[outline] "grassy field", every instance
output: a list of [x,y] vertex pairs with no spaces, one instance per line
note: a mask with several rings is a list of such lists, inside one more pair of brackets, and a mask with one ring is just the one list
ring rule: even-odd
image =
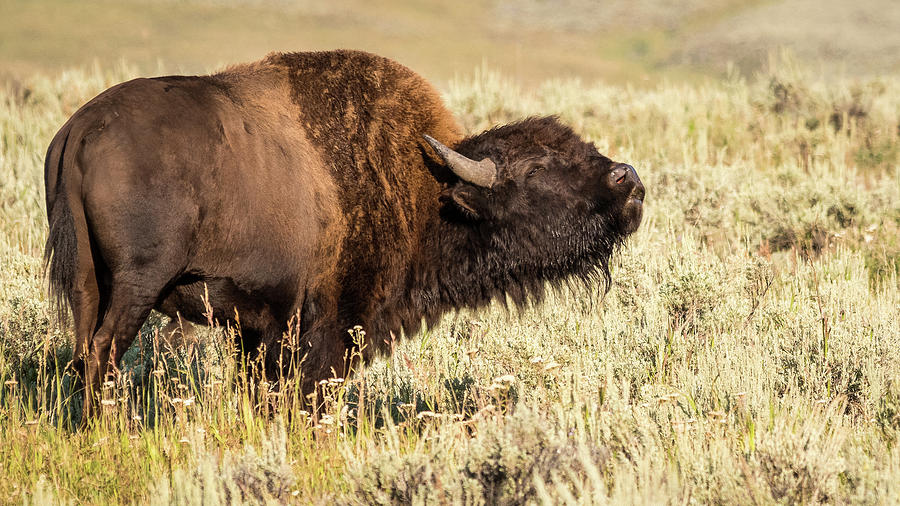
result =
[[326,411],[302,413],[290,383],[275,391],[236,366],[227,328],[200,331],[200,338],[172,351],[157,334],[166,320],[154,315],[126,357],[126,374],[104,388],[103,414],[86,430],[72,432],[66,424],[77,407],[62,369],[71,356],[70,335],[54,324],[40,267],[47,226],[43,210],[42,161],[50,136],[77,107],[102,89],[139,72],[127,66],[69,71],[50,77],[23,78],[0,89],[0,503],[318,503],[322,504],[453,503],[482,504],[559,503],[899,503],[900,495],[900,79],[885,77],[825,81],[779,56],[757,78],[634,87],[556,79],[528,89],[485,67],[444,87],[447,102],[469,132],[532,114],[556,113],[607,154],[636,166],[648,190],[644,223],[612,265],[614,284],[605,298],[597,291],[552,293],[542,305],[509,312],[501,303],[485,312],[448,315],[439,326],[401,342],[392,357],[377,360],[358,375],[322,386]]

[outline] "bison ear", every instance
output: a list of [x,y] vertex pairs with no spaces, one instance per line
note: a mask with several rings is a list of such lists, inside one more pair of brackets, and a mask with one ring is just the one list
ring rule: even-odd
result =
[[448,200],[461,212],[463,216],[472,220],[480,220],[486,217],[489,206],[487,197],[481,189],[475,186],[468,184],[459,184],[443,192],[443,197]]

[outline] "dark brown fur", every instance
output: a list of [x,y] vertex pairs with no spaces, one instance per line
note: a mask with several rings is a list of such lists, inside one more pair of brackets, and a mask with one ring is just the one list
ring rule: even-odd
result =
[[[453,307],[480,306],[505,293],[518,302],[541,291],[542,283],[602,274],[615,247],[638,226],[643,189],[635,174],[618,186],[609,179],[615,164],[553,118],[531,119],[464,139],[436,91],[418,75],[390,60],[360,51],[278,54],[210,76],[137,79],[108,89],[76,112],[51,142],[45,168],[50,233],[46,251],[53,291],[73,309],[77,357],[84,360],[85,382],[94,388],[126,351],[151,309],[205,323],[202,298],[206,293],[219,321],[239,319],[246,350],[266,345],[270,367],[276,363],[288,319],[299,313],[304,383],[309,390],[316,380],[345,373],[344,355],[353,346],[346,329],[361,324],[370,336],[367,357],[383,347],[390,334],[411,333]],[[492,189],[461,182],[421,140],[426,133],[473,159],[489,157],[497,164],[500,179]]]

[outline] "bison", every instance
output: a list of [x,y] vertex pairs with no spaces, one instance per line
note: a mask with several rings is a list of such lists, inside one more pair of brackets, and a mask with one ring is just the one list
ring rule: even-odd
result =
[[303,390],[312,390],[317,380],[347,373],[346,355],[355,345],[346,329],[360,324],[367,332],[364,360],[386,348],[389,336],[413,333],[452,308],[479,307],[504,294],[517,304],[540,295],[547,282],[600,277],[609,283],[609,256],[640,223],[645,189],[632,166],[614,162],[553,117],[531,118],[466,137],[434,88],[420,76],[390,59],[358,51],[274,53],[261,60],[204,76],[174,76],[135,79],[110,88],[83,106],[63,125],[50,144],[45,163],[46,205],[50,230],[45,251],[51,290],[62,310],[71,308],[74,323],[76,367],[86,386],[85,417],[101,379],[112,373],[152,309],[199,323],[206,322],[204,298],[219,322],[239,320],[241,346],[256,351],[273,370],[287,347],[281,345],[292,316],[297,318]]

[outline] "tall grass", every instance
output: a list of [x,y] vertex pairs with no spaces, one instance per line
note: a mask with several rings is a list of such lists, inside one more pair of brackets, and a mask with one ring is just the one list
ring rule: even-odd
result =
[[267,385],[242,362],[227,328],[200,329],[198,338],[172,350],[159,334],[166,320],[154,314],[127,355],[120,380],[105,385],[101,415],[84,431],[69,428],[79,406],[63,367],[71,357],[70,335],[54,325],[45,293],[40,260],[46,230],[41,183],[43,153],[52,134],[79,105],[104,88],[135,74],[129,69],[75,71],[0,91],[0,499],[4,502],[175,503],[463,503],[480,504],[634,502],[805,503],[838,502],[897,503],[900,499],[900,224],[900,79],[822,82],[782,57],[757,78],[643,89],[566,81],[525,89],[484,68],[448,87],[446,101],[470,132],[533,114],[558,114],[611,157],[634,164],[648,188],[644,224],[613,263],[614,285],[608,295],[584,291],[551,293],[544,304],[509,312],[500,301],[489,310],[448,315],[440,325],[397,344],[394,355],[377,360],[352,377],[321,384],[322,411],[304,412],[293,384]]

